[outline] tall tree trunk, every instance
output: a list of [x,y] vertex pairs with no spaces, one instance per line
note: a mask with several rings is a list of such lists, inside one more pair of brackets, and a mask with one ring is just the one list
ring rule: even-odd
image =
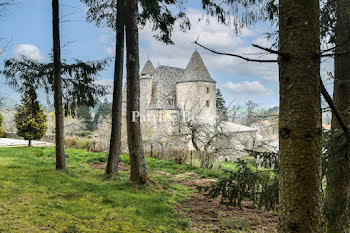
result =
[[[328,151],[328,160],[326,176],[327,178],[325,205],[324,211],[327,225],[326,228],[328,233],[349,232],[349,197],[350,179],[349,174],[350,170],[349,155],[349,145],[334,115],[332,118],[332,136]],[[341,114],[345,124],[350,125],[350,116],[348,112],[350,107],[350,54],[343,54],[345,55],[335,57],[335,69],[334,92],[334,102],[336,107]],[[350,50],[350,0],[338,0],[337,5],[336,45],[336,53],[349,52]]]
[[321,119],[320,88],[319,78],[320,74],[320,35],[319,0],[280,0],[279,26],[280,52],[289,56],[280,57],[279,61],[280,83],[280,121],[279,125],[280,157],[279,232],[297,232],[306,233],[321,232],[321,138],[322,134]]
[[116,34],[116,48],[115,59],[114,82],[113,98],[112,111],[112,127],[109,152],[107,165],[106,170],[106,174],[109,175],[116,174],[118,171],[118,166],[120,154],[121,140],[122,114],[122,93],[123,77],[124,55],[124,32],[125,34],[124,25],[124,20],[125,0],[117,0],[117,11]]
[[130,155],[131,173],[130,181],[141,184],[147,182],[148,173],[145,159],[141,133],[140,117],[138,117],[140,110],[140,90],[139,67],[139,49],[138,26],[138,0],[128,0],[126,6],[127,9],[126,14],[126,30],[127,66],[127,123],[128,145]]
[[28,147],[32,147],[32,140],[29,140],[28,143]]
[[52,0],[52,13],[53,17],[52,21],[53,29],[53,44],[54,66],[54,99],[56,132],[55,131],[56,147],[56,170],[66,170],[65,154],[64,147],[64,116],[62,100],[62,91],[61,68],[61,53],[60,42],[59,19],[59,0]]

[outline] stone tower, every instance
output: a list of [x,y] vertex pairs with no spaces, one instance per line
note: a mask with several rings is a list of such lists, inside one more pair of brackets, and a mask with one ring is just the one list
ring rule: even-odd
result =
[[148,60],[145,65],[140,74],[140,113],[141,115],[145,115],[146,111],[146,109],[151,100],[152,92],[152,83],[153,79],[152,78],[152,74],[154,73],[155,69],[153,65],[150,60]]
[[176,86],[177,100],[178,105],[181,111],[191,115],[200,117],[202,119],[212,119],[216,117],[216,82],[210,75],[199,53],[195,51],[192,56],[185,70],[183,78],[177,82]]

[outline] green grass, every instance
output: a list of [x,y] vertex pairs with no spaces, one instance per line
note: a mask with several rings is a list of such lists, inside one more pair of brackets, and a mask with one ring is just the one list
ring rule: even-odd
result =
[[[202,178],[218,178],[223,174],[223,170],[211,169],[199,168],[188,165],[181,165],[169,160],[160,160],[152,158],[147,157],[146,159],[147,165],[149,170],[157,170],[167,172],[173,175],[175,175],[187,172],[193,172],[198,174]],[[84,152],[88,155],[82,161],[89,163],[98,163],[107,161],[107,153],[95,153],[94,152],[95,156],[89,156],[89,152]],[[120,161],[126,164],[130,165],[129,155],[121,155]],[[79,150],[74,150],[78,151],[79,154]]]
[[[160,175],[151,177],[161,185],[154,187],[146,187],[134,188],[127,184],[129,176],[128,172],[120,172],[120,175],[108,180],[103,179],[103,171],[89,167],[88,164],[106,160],[106,153],[95,153],[78,150],[66,150],[67,158],[68,172],[64,173],[55,171],[55,153],[54,148],[0,148],[0,232],[123,232],[185,232],[191,221],[175,211],[175,205],[189,197],[191,191],[185,187],[171,183],[172,176]],[[159,170],[168,172],[172,174],[178,174],[189,171],[193,171],[204,177],[214,177],[219,176],[221,172],[202,169],[194,169],[188,166],[178,165],[172,162],[147,158],[147,162],[150,170]],[[128,156],[122,156],[121,161],[128,164]]]

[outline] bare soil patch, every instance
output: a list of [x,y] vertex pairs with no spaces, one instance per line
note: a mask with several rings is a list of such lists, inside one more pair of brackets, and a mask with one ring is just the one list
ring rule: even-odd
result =
[[[277,226],[278,218],[276,212],[269,212],[256,209],[251,202],[245,202],[241,205],[243,210],[237,207],[233,207],[219,206],[220,198],[213,199],[206,196],[206,195],[195,190],[195,194],[188,200],[178,206],[178,210],[185,213],[192,221],[192,225],[189,230],[192,232],[235,232],[240,231],[245,232],[268,233],[277,232]],[[175,182],[191,188],[196,189],[196,186],[200,186],[204,187],[212,184],[217,180],[211,179],[200,179],[196,180],[186,179],[175,179]],[[249,229],[245,230],[241,222],[248,223]]]
[[[267,233],[277,232],[277,224],[278,220],[277,213],[273,211],[269,212],[262,210],[256,209],[251,202],[244,202],[242,205],[242,211],[240,208],[231,206],[227,207],[219,204],[220,200],[219,198],[215,199],[208,197],[203,193],[197,191],[196,187],[199,186],[205,187],[213,184],[217,181],[214,179],[201,179],[198,174],[191,172],[175,175],[165,172],[156,170],[151,172],[155,174],[174,176],[174,182],[176,183],[193,189],[195,193],[190,199],[182,203],[176,208],[186,215],[180,216],[190,218],[192,223],[189,230],[192,232],[244,232]],[[107,163],[99,163],[95,164],[89,164],[89,166],[98,169],[105,169]],[[130,166],[120,162],[118,168],[121,171],[130,171]],[[243,222],[249,224],[249,229],[245,230],[242,226]]]

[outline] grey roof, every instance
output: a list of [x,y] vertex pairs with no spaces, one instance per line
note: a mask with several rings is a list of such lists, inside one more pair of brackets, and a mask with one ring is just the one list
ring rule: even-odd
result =
[[183,78],[178,82],[194,82],[198,81],[205,82],[215,83],[217,82],[213,79],[211,77],[200,55],[197,51],[195,51],[192,56],[185,70]]
[[147,74],[151,75],[155,70],[155,69],[151,61],[149,60],[148,60],[145,65],[140,74],[142,78],[142,75],[146,75]]
[[[176,96],[176,83],[183,77],[185,69],[166,66],[160,66],[153,72],[152,95],[150,104],[147,109],[177,109]],[[174,100],[174,104],[169,104],[168,100],[172,98]]]

